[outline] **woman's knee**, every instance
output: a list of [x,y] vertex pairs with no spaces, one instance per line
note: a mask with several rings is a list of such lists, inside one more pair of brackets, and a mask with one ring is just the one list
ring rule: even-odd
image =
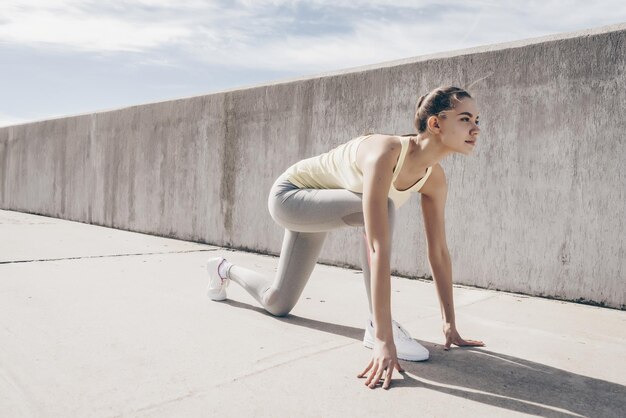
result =
[[282,317],[287,316],[290,312],[292,308],[293,307],[280,307],[266,306],[265,308],[268,312],[274,316],[278,317]]
[[282,317],[287,315],[294,308],[295,304],[284,300],[280,296],[274,289],[270,288],[264,293],[263,298],[263,305],[266,310],[271,314],[275,316]]

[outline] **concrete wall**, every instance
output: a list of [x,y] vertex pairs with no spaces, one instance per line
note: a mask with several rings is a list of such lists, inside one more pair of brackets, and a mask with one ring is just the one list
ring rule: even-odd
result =
[[[623,162],[626,155],[626,24],[588,31],[427,56],[327,75],[140,106],[0,128],[0,208],[275,254],[280,250],[283,230],[272,222],[266,207],[267,192],[274,179],[293,162],[325,151],[366,131],[412,133],[412,116],[416,97],[441,84],[465,85],[488,75],[471,89],[481,108],[482,134],[473,157],[453,156],[442,163],[448,177],[447,237],[453,260],[454,281],[469,285],[595,303],[624,309],[626,303],[625,264],[626,175]],[[418,196],[398,211],[392,267],[397,274],[422,277],[430,275]],[[319,261],[358,266],[359,228],[349,228],[331,233]]]

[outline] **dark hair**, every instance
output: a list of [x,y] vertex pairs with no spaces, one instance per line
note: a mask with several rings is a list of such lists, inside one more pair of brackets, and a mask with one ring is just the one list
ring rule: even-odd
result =
[[[465,90],[457,87],[449,86],[447,87],[439,87],[424,95],[419,98],[417,103],[414,121],[415,128],[417,129],[418,133],[422,133],[426,131],[428,118],[432,116],[438,116],[443,111],[449,110],[454,108],[458,102],[465,98],[472,98],[470,94]],[[440,117],[445,118],[445,114]]]

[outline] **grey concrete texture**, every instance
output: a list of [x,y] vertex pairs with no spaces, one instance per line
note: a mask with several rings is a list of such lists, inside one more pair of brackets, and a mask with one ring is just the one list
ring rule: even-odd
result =
[[368,312],[361,271],[318,264],[296,308],[285,318],[273,317],[237,284],[231,282],[225,302],[212,302],[204,295],[208,279],[204,263],[210,256],[225,255],[230,261],[272,276],[279,260],[273,257],[16,212],[0,211],[0,360],[0,417],[35,417],[293,417],[378,416],[411,417],[484,416],[622,417],[626,406],[626,312],[591,306],[458,286],[454,290],[458,327],[464,337],[485,340],[486,348],[444,351],[438,302],[432,282],[392,277],[392,314],[432,354],[428,362],[401,362],[406,373],[395,373],[391,389],[369,389],[356,376],[369,361],[372,352],[361,345]]
[[[440,85],[474,86],[470,89],[482,110],[482,133],[473,157],[454,156],[442,162],[448,181],[447,234],[456,283],[621,308],[626,308],[626,232],[626,178],[622,161],[626,153],[626,120],[622,115],[626,98],[626,24],[416,58],[325,75],[176,100],[0,128],[0,208],[269,254],[279,253],[283,231],[273,223],[267,210],[267,194],[274,179],[295,161],[316,155],[365,132],[410,133],[416,97]],[[395,274],[416,277],[430,276],[419,201],[416,197],[398,212],[392,267]],[[319,260],[341,266],[359,266],[357,230],[331,232]]]

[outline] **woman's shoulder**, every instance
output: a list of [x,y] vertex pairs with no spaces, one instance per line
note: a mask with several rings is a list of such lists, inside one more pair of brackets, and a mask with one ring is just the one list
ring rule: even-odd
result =
[[366,160],[374,159],[377,160],[381,158],[397,158],[400,153],[402,146],[402,136],[385,134],[369,134],[362,140],[358,147],[356,157],[357,165],[361,167]]
[[409,138],[409,135],[399,135],[379,133],[369,133],[360,137],[365,139],[363,141],[368,141],[374,143],[401,143],[403,138]]
[[387,160],[391,163],[396,161],[401,151],[402,145],[400,137],[395,135],[381,134],[371,134],[362,140],[358,146],[355,159],[357,167],[362,171],[368,162],[381,162],[381,160]]

